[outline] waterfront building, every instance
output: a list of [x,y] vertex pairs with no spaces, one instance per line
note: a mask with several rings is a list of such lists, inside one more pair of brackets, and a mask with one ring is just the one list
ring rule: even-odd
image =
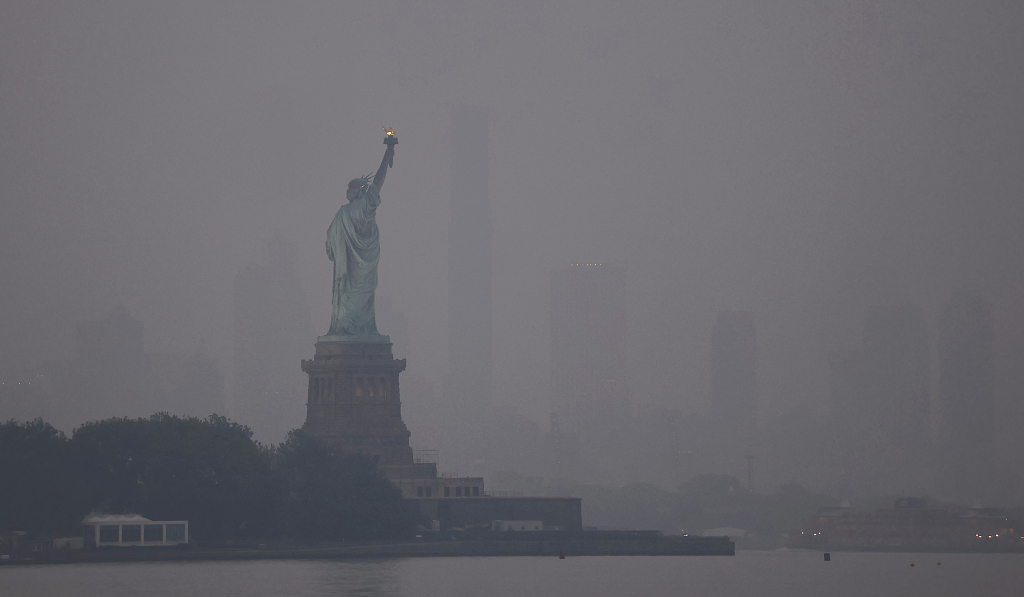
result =
[[873,512],[861,511],[848,507],[830,507],[822,508],[802,524],[801,528],[790,534],[790,547],[821,550],[939,552],[1020,552],[1024,547],[1024,540],[1018,531],[1021,525],[1000,508],[959,508],[937,507],[924,498],[906,497],[895,500],[894,507],[879,509]]
[[493,520],[491,526],[491,531],[544,531],[543,521],[537,520]]
[[136,514],[117,515],[93,513],[83,519],[83,534],[86,546],[94,547],[113,546],[127,546],[150,547],[185,544],[189,542],[188,521],[183,520],[173,521],[154,521]]

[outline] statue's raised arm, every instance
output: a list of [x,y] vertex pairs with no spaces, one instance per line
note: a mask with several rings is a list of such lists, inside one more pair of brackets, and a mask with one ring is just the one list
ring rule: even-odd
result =
[[387,171],[393,159],[394,151],[394,145],[389,145],[382,160],[381,164],[373,179],[372,183],[377,189],[379,191],[385,179]]
[[381,164],[373,180],[373,184],[379,192],[385,179],[388,168],[393,166],[393,159],[395,151],[395,146],[398,142],[394,129],[384,127],[386,134],[384,142],[387,148]]

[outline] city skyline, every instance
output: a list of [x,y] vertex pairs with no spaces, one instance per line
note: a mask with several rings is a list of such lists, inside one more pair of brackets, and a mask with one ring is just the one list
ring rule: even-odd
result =
[[[872,306],[915,305],[929,334],[928,433],[941,434],[940,318],[951,295],[965,284],[986,301],[990,311],[994,458],[1016,471],[1024,461],[1024,380],[1018,370],[1024,359],[1024,243],[1022,78],[1021,8],[1006,2],[970,11],[958,3],[792,3],[736,7],[710,1],[597,8],[575,1],[537,7],[492,3],[461,7],[432,1],[285,5],[259,1],[236,6],[145,5],[11,4],[1,8],[0,94],[6,131],[0,140],[0,367],[11,380],[41,363],[73,362],[77,321],[100,321],[118,304],[145,326],[141,353],[213,360],[234,400],[235,280],[276,233],[294,248],[293,270],[315,335],[331,318],[330,262],[324,258],[323,234],[351,179],[366,173],[368,152],[381,150],[380,125],[394,127],[403,141],[380,208],[380,293],[404,319],[410,399],[434,405],[410,410],[457,413],[433,428],[515,429],[507,445],[542,444],[551,421],[551,270],[581,263],[616,264],[627,270],[621,377],[640,420],[674,421],[682,443],[714,406],[713,330],[718,312],[748,311],[756,324],[756,447],[755,485],[767,488],[794,480],[794,470],[825,479],[838,461],[812,457],[827,440],[830,396],[828,353],[870,350],[863,329]],[[489,252],[457,244],[461,228],[451,209],[464,179],[459,151],[486,183],[488,234]],[[476,338],[458,357],[450,346],[454,317],[475,318],[449,296],[450,262],[479,261],[480,304],[489,313],[455,339]],[[462,391],[444,389],[453,358],[477,361],[474,394],[494,407],[476,417],[449,400]],[[667,444],[655,447],[665,471],[705,473],[683,443],[675,461]],[[459,106],[486,106],[485,130],[452,122]],[[449,456],[470,464],[486,458],[465,446]],[[530,459],[506,449],[508,466]],[[1000,481],[1011,496],[1022,482]],[[675,476],[650,474],[659,483],[675,482]]]

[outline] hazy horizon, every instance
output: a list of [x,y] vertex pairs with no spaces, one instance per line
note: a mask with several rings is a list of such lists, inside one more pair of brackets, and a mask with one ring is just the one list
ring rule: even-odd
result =
[[[0,370],[73,357],[76,321],[101,319],[118,303],[144,324],[146,351],[194,353],[202,343],[231,383],[234,279],[246,266],[260,263],[263,244],[277,234],[294,248],[292,266],[306,296],[315,334],[325,333],[330,320],[330,265],[322,243],[349,179],[375,169],[383,152],[381,125],[394,126],[400,140],[378,212],[382,249],[378,291],[408,323],[407,372],[441,388],[447,365],[447,272],[452,106],[488,106],[493,245],[493,402],[516,409],[545,430],[551,403],[548,305],[550,271],[579,261],[623,265],[627,278],[627,367],[633,399],[640,405],[703,414],[711,400],[711,332],[718,309],[748,310],[757,326],[757,418],[760,426],[802,404],[817,414],[829,409],[828,352],[861,348],[868,309],[875,305],[916,304],[933,335],[942,306],[965,284],[992,305],[1001,434],[1024,423],[1024,379],[1016,370],[1024,357],[1024,116],[1024,5],[1012,2],[632,2],[427,2],[4,3],[0,8],[0,182]],[[939,362],[932,356],[932,400],[935,405]],[[1024,445],[1013,439],[1010,458],[1020,463]]]

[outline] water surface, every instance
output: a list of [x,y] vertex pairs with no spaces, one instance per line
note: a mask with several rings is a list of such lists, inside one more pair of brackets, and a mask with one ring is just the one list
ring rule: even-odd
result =
[[286,596],[295,597],[334,595],[432,597],[538,595],[597,597],[632,595],[646,597],[692,595],[703,596],[895,596],[1024,595],[1024,554],[925,554],[833,553],[831,562],[824,562],[820,552],[784,551],[770,552],[741,551],[734,557],[569,557],[563,561],[553,557],[416,558],[385,560],[282,560],[222,562],[189,562],[8,566],[0,567],[0,594],[5,597],[103,595],[107,597],[201,595],[232,597]]

